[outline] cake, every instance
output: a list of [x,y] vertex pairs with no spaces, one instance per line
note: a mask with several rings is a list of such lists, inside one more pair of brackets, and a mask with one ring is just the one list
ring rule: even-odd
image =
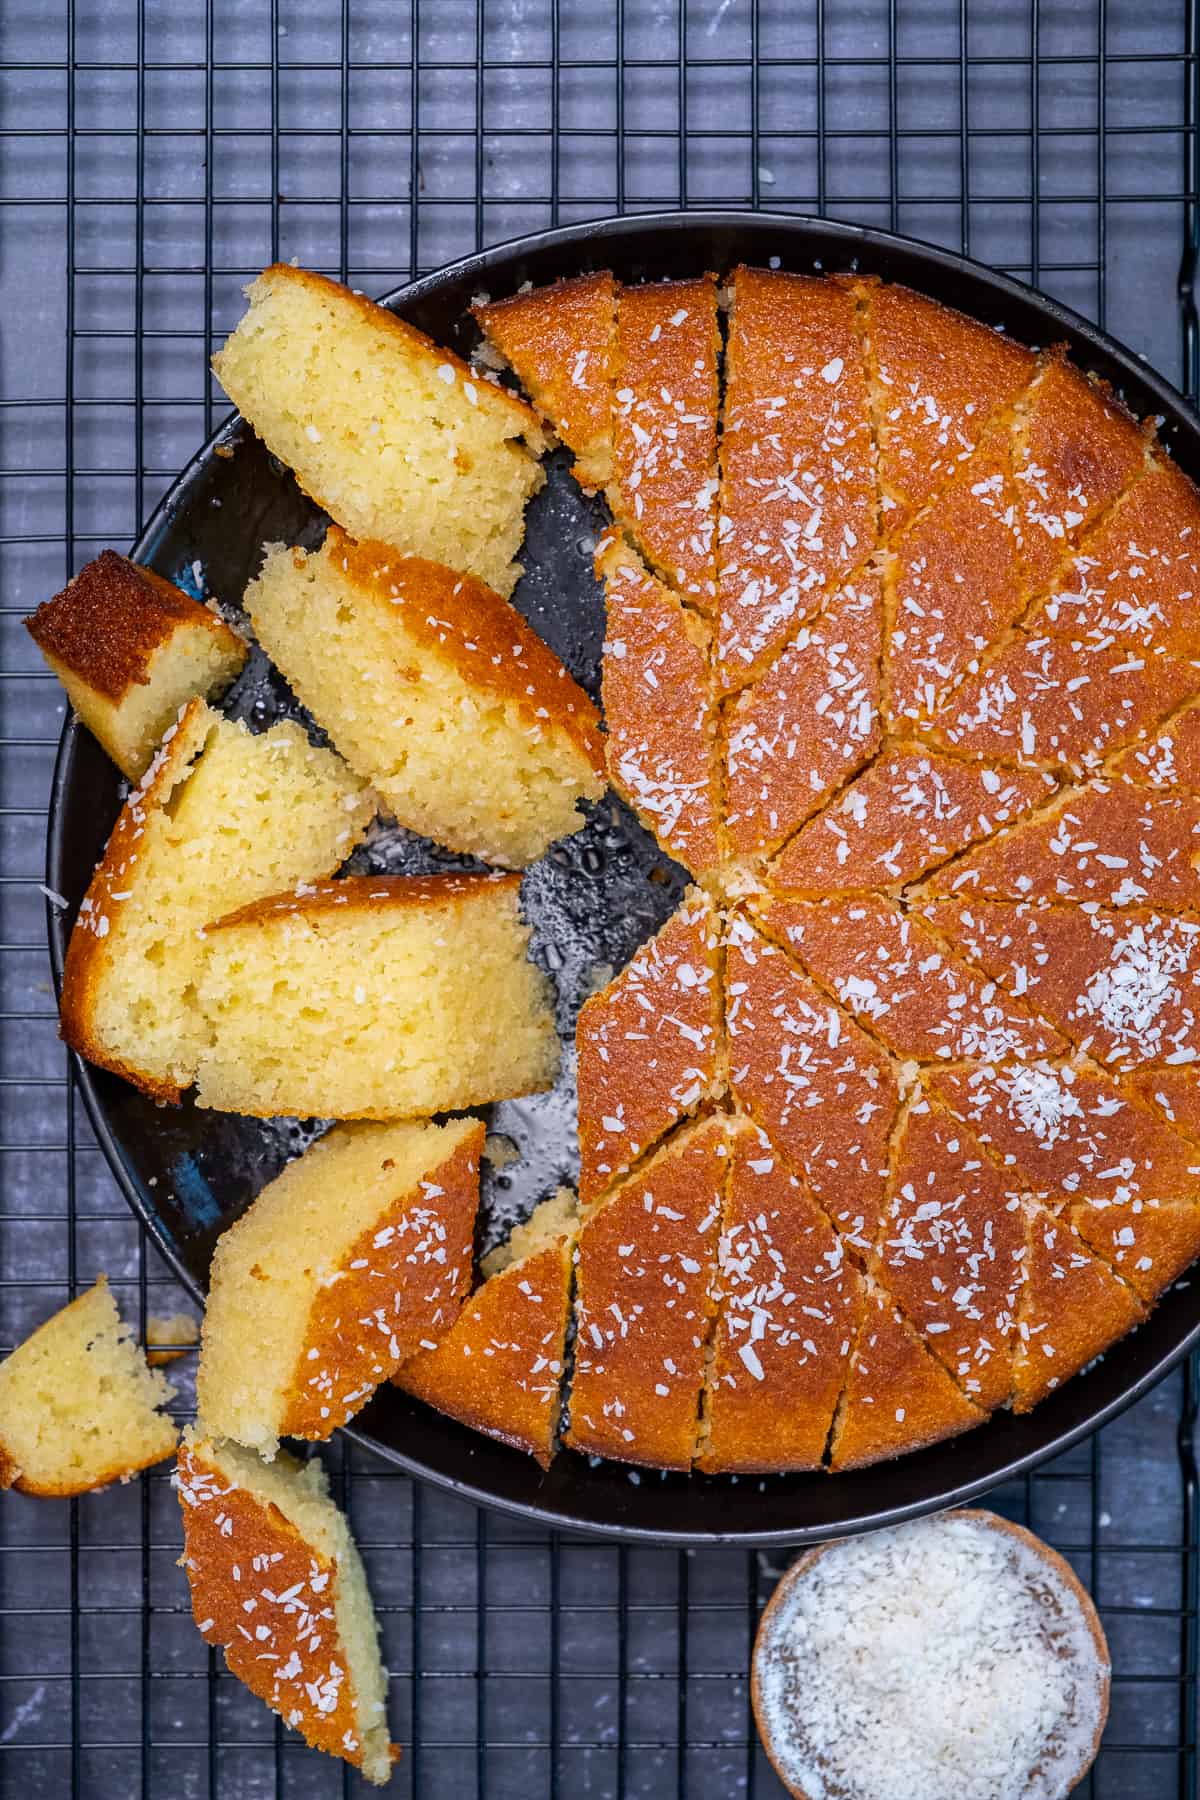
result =
[[580,1200],[588,1207],[684,1117],[695,1112],[718,1091],[723,1033],[720,975],[721,929],[716,909],[701,890],[692,890],[676,913],[607,986],[587,999],[580,1011],[576,1027]]
[[62,1497],[87,1492],[132,1476],[174,1454],[177,1429],[162,1409],[175,1393],[163,1376],[149,1367],[127,1324],[122,1322],[105,1277],[100,1274],[93,1286],[44,1322],[0,1364],[0,1486],[33,1495]]
[[208,1031],[195,997],[207,925],[223,912],[332,873],[359,843],[376,808],[373,797],[332,752],[314,747],[296,723],[284,722],[259,735],[218,716],[197,698],[166,733],[160,752],[126,802],[75,922],[65,961],[60,1020],[63,1039],[88,1060],[122,1075],[156,1099],[175,1100],[193,1081]]
[[310,1745],[347,1761],[377,1786],[386,1784],[399,1750],[389,1742],[386,1714],[387,1673],[380,1659],[377,1625],[362,1563],[346,1519],[330,1497],[324,1473],[316,1461],[302,1465],[284,1452],[270,1465],[244,1449],[189,1429],[181,1445],[176,1477],[183,1519],[184,1551],[180,1561],[187,1575],[196,1625],[209,1645],[222,1648],[230,1670]]
[[1095,1607],[1067,1562],[1030,1532],[990,1512],[957,1511],[817,1547],[796,1560],[776,1588],[759,1625],[752,1661],[752,1706],[765,1750],[784,1788],[798,1800],[890,1800],[898,1794],[928,1800],[1067,1800],[1092,1764],[1108,1714],[1112,1663]]
[[550,1087],[560,1058],[547,980],[528,959],[528,931],[518,915],[519,878],[468,875],[417,878],[353,876],[274,896],[219,919],[208,927],[197,998],[209,1035],[196,1071],[198,1104],[258,1116],[292,1115],[347,1119],[422,1117]]
[[153,571],[106,549],[24,623],[82,720],[130,782],[140,781],[167,729],[192,697],[216,699],[231,685],[246,661],[247,645],[214,612]]
[[323,1440],[361,1409],[379,1384],[422,1348],[433,1348],[453,1326],[470,1284],[484,1124],[469,1117],[441,1125],[424,1121],[338,1125],[280,1173],[218,1241],[211,1266],[196,1397],[206,1431],[272,1457],[282,1436]]
[[571,1304],[574,1246],[578,1230],[575,1196],[565,1188],[541,1203],[482,1264],[484,1279],[439,1343],[428,1345],[404,1362],[393,1379],[398,1386],[446,1415],[534,1457],[546,1469],[554,1456],[561,1407]]
[[450,848],[510,867],[523,867],[585,822],[578,802],[599,799],[605,789],[603,745],[593,704],[515,609],[480,581],[420,558],[399,556],[382,544],[356,544],[332,526],[319,553],[273,545],[244,599],[257,639],[337,748],[403,825]]
[[507,598],[521,570],[515,559],[523,536],[525,505],[544,479],[539,460],[546,442],[534,411],[394,314],[322,275],[276,263],[248,288],[249,310],[212,362],[221,385],[268,449],[292,470],[301,488],[356,539],[385,542],[402,555],[423,556],[477,577]]

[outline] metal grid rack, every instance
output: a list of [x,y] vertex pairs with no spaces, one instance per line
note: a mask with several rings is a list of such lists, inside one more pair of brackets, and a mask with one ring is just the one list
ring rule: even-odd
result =
[[[64,707],[19,622],[102,544],[125,545],[224,407],[206,372],[210,348],[239,312],[239,287],[269,259],[294,256],[376,293],[477,246],[551,223],[687,203],[761,206],[859,219],[970,250],[1095,316],[1195,394],[1200,346],[1192,284],[1200,241],[1197,0],[614,0],[256,0],[10,0],[0,31],[0,569],[3,573],[0,944],[0,1343],[5,1349],[103,1267],[131,1317],[172,1311],[182,1298],[121,1201],[93,1141],[55,1035],[40,888],[46,791]],[[746,1670],[755,1618],[782,1565],[759,1554],[621,1549],[490,1518],[339,1443],[329,1457],[367,1560],[383,1623],[402,1795],[767,1797],[781,1792],[754,1741]],[[299,1748],[219,1667],[188,1621],[174,1498],[162,1473],[78,1503],[0,1501],[0,1787],[45,1795],[321,1796],[357,1791],[357,1779]],[[1200,1508],[1193,1451],[1198,1376],[1185,1368],[1091,1442],[992,1500],[1066,1551],[1100,1604],[1115,1658],[1114,1715],[1088,1791],[1102,1800],[1196,1794]]]

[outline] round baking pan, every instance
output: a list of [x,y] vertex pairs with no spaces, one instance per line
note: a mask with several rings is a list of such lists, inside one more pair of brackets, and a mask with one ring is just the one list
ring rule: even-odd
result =
[[[662,1475],[561,1453],[549,1471],[385,1387],[359,1416],[349,1435],[398,1467],[478,1502],[562,1528],[676,1543],[802,1543],[873,1528],[968,1500],[1063,1450],[1145,1393],[1200,1339],[1200,1286],[1185,1281],[1166,1295],[1148,1322],[1023,1419],[1003,1412],[961,1439],[856,1473],[744,1478]],[[1106,378],[1139,416],[1156,415],[1164,445],[1193,479],[1200,478],[1200,429],[1180,395],[1105,334],[1035,291],[957,255],[879,231],[798,217],[717,212],[641,216],[551,230],[469,257],[388,297],[384,303],[438,340],[468,355],[477,338],[467,310],[470,300],[605,267],[627,282],[726,271],[740,261],[804,272],[856,269],[913,287],[1035,346],[1065,341],[1080,364]],[[182,1106],[158,1107],[119,1080],[78,1061],[77,1079],[99,1142],[121,1187],[186,1287],[200,1301],[215,1237],[314,1130],[306,1121],[255,1122]],[[575,1008],[599,968],[618,968],[673,909],[685,881],[623,808],[608,799],[577,836],[556,847],[525,879],[524,894],[538,959],[556,975],[563,1040],[571,1041]],[[237,417],[221,428],[176,481],[132,553],[171,579],[236,604],[268,540],[318,542],[324,520]],[[525,574],[513,599],[595,695],[604,615],[589,553],[605,513],[574,487],[562,452],[551,458],[547,486],[530,507]],[[46,881],[69,905],[48,908],[51,955],[57,987],[70,925],[120,806],[120,778],[90,735],[71,719],[65,728],[53,780]],[[575,1168],[570,1057],[555,1093],[491,1108],[491,1130],[509,1139],[516,1155],[485,1168],[483,1230],[488,1243]],[[382,832],[355,864],[374,873],[462,866],[462,862],[396,829]],[[227,709],[260,725],[300,709],[257,655],[227,701]]]

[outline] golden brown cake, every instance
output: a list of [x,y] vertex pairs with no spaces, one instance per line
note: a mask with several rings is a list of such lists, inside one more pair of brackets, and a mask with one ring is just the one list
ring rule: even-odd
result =
[[520,380],[547,425],[577,455],[573,473],[584,487],[603,488],[612,477],[612,353],[616,322],[616,285],[610,272],[605,271],[562,281],[541,289],[527,289],[500,301],[475,303],[471,310],[483,333]]
[[661,1468],[689,1469],[697,1450],[706,1353],[715,1307],[716,1262],[729,1161],[727,1120],[719,1117],[686,1126],[585,1221],[578,1241],[575,1360],[566,1443],[578,1451]]
[[717,713],[708,675],[709,629],[701,618],[684,606],[613,533],[602,540],[596,554],[596,570],[604,581],[607,622],[603,659],[602,694],[607,737],[606,759],[613,787],[630,803],[667,852],[697,876],[710,869],[720,860]]
[[1031,1220],[1017,1333],[1012,1404],[1014,1412],[1025,1413],[1141,1321],[1145,1313],[1128,1287],[1093,1256],[1066,1223],[1039,1209]]
[[709,1364],[697,1467],[712,1473],[816,1469],[821,1465],[861,1309],[861,1280],[834,1228],[764,1133],[742,1121],[731,1131],[731,1156],[719,1251],[720,1303]]
[[1132,1076],[1127,1083],[1131,1090],[1160,1110],[1170,1122],[1200,1144],[1200,1072],[1193,1067],[1156,1069],[1149,1072]]
[[183,1519],[184,1551],[180,1561],[187,1575],[196,1625],[209,1644],[222,1647],[230,1670],[312,1747],[345,1759],[377,1786],[387,1783],[399,1748],[389,1743],[386,1713],[387,1673],[379,1657],[378,1630],[361,1560],[344,1516],[329,1496],[327,1481],[318,1461],[302,1465],[284,1452],[270,1465],[240,1447],[189,1429],[181,1446],[176,1477]]
[[74,708],[128,780],[140,782],[166,730],[192,698],[216,699],[234,680],[248,656],[246,644],[214,612],[154,572],[106,549],[52,599],[44,603],[24,623],[51,668],[63,684]]
[[606,987],[585,1002],[577,1022],[580,1200],[590,1206],[677,1122],[713,1096],[722,1070],[722,998],[720,984],[720,924],[715,908],[701,890],[692,889],[677,912]]
[[323,1440],[361,1409],[377,1387],[418,1350],[435,1346],[453,1325],[470,1286],[484,1123],[468,1117],[439,1125],[426,1121],[336,1126],[277,1176],[218,1241],[210,1272],[197,1386],[197,1404],[207,1430],[272,1458],[282,1436]]
[[869,413],[867,364],[854,291],[842,282],[742,266],[734,271],[726,338],[715,667],[719,684],[726,690],[740,688],[821,604],[825,590],[862,564],[875,548],[878,506]]
[[579,1227],[574,1194],[565,1189],[540,1204],[527,1222],[515,1228],[507,1243],[483,1261],[484,1280],[440,1342],[405,1361],[394,1378],[397,1385],[447,1415],[535,1457],[544,1469],[554,1456],[562,1397],[566,1340],[570,1320],[574,1246]]
[[1112,773],[1148,787],[1194,793],[1200,792],[1200,703],[1192,701],[1152,735],[1115,756],[1109,766]]

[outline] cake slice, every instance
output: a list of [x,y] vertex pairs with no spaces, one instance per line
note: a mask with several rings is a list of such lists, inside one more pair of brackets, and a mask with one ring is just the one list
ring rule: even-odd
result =
[[1027,996],[1030,1003],[1095,1060],[1118,1071],[1157,1064],[1169,1067],[1200,1061],[1200,922],[1136,908],[1122,909],[1014,902],[941,900],[926,909],[933,922],[1010,991]]
[[615,331],[617,287],[610,272],[602,271],[523,291],[500,301],[475,303],[470,309],[489,342],[514,372],[547,425],[575,454],[574,476],[584,487],[604,488],[613,474],[611,360]]
[[660,1468],[689,1469],[697,1448],[706,1351],[715,1305],[714,1285],[721,1216],[729,1159],[726,1119],[720,1116],[687,1125],[583,1223],[576,1256],[576,1347],[567,1444],[583,1453]]
[[715,664],[722,689],[738,688],[819,608],[824,592],[867,559],[875,547],[877,506],[865,349],[856,318],[857,299],[850,285],[834,280],[740,266],[734,271],[726,347],[718,557],[718,616]]
[[871,358],[883,532],[894,533],[943,488],[959,464],[975,452],[990,424],[999,424],[1035,374],[1036,362],[1030,351],[977,321],[899,285],[863,282],[859,288]]
[[332,752],[312,746],[299,726],[286,721],[257,736],[194,700],[167,733],[160,753],[124,806],[76,920],[64,965],[60,1029],[66,1042],[87,1059],[121,1075],[158,1100],[175,1100],[192,1082],[208,1031],[195,998],[206,926],[217,914],[333,872],[362,839],[376,806],[373,797]]
[[579,1014],[576,1033],[581,1203],[589,1206],[673,1126],[715,1094],[722,1068],[722,999],[720,985],[720,921],[713,905],[701,891],[692,889],[677,912],[604,989],[588,998]]
[[832,1426],[828,1467],[835,1472],[860,1468],[935,1444],[981,1424],[990,1415],[968,1399],[889,1297],[868,1277],[862,1318],[849,1361],[848,1371]]
[[881,741],[882,590],[878,577],[867,573],[832,598],[821,615],[801,630],[768,670],[727,705],[724,714],[725,831],[732,854],[752,859],[772,852],[878,751]]
[[445,1414],[533,1456],[546,1469],[554,1456],[561,1403],[566,1339],[570,1319],[573,1249],[578,1228],[574,1195],[565,1188],[542,1203],[483,1264],[484,1281],[463,1308],[455,1324],[436,1347],[424,1349],[403,1364],[394,1378],[397,1385]]
[[1200,1143],[1200,1071],[1192,1067],[1153,1070],[1132,1076],[1128,1083],[1130,1088],[1164,1115],[1173,1126]]
[[380,1659],[377,1625],[363,1567],[346,1519],[329,1495],[327,1480],[318,1462],[299,1463],[285,1453],[269,1465],[238,1446],[189,1429],[182,1444],[175,1478],[183,1516],[184,1552],[180,1562],[187,1575],[196,1625],[209,1645],[222,1647],[229,1669],[312,1747],[345,1759],[375,1785],[385,1785],[400,1751],[389,1742],[386,1714],[387,1673]]
[[759,906],[766,929],[858,1020],[896,1055],[922,1062],[1035,1058],[1067,1052],[1066,1040],[951,950],[927,924],[885,897],[867,896],[838,903],[777,900]]
[[730,1167],[719,1252],[720,1303],[708,1372],[697,1467],[715,1474],[814,1469],[821,1464],[862,1304],[860,1280],[834,1228],[764,1134],[743,1120],[732,1127]]
[[973,764],[912,744],[893,742],[825,810],[812,819],[787,843],[771,868],[771,883],[780,890],[815,895],[874,890],[897,891],[976,840],[989,837],[1004,824],[1026,812],[1053,793],[1052,777],[1039,771],[1016,771],[984,762]]
[[26,1494],[57,1497],[80,1494],[132,1476],[173,1454],[178,1436],[173,1422],[161,1410],[176,1392],[160,1373],[149,1368],[127,1325],[122,1322],[103,1274],[92,1287],[43,1323],[0,1364],[0,1488],[14,1488]]
[[318,274],[276,263],[248,287],[249,310],[212,362],[220,384],[269,450],[291,468],[301,488],[356,539],[384,542],[403,555],[422,556],[476,576],[507,598],[521,570],[515,559],[523,535],[525,505],[545,480],[540,462],[546,439],[532,409],[386,309]]
[[1026,1211],[1017,1188],[991,1160],[972,1132],[941,1109],[921,1098],[909,1109],[894,1153],[887,1210],[874,1257],[874,1271],[882,1287],[895,1298],[931,1350],[970,1400],[989,1411],[1006,1402],[1012,1389],[1017,1317],[1026,1251]]
[[1123,779],[1091,782],[1058,795],[1052,804],[939,869],[926,884],[925,896],[1058,902],[1123,907],[1140,905],[1188,912],[1200,904],[1200,877],[1193,861],[1200,849],[1200,796],[1152,791]]
[[215,699],[233,682],[245,663],[248,647],[216,614],[153,571],[106,549],[75,576],[65,589],[40,606],[24,623],[52,671],[61,681],[76,712],[129,781],[140,782],[167,728],[193,696]]
[[614,384],[613,475],[607,494],[614,514],[653,570],[703,613],[714,611],[716,587],[715,551],[717,504],[718,359],[720,344],[715,281],[709,275],[698,280],[648,283],[619,289],[612,371]]
[[1065,1222],[1036,1207],[1031,1214],[1017,1331],[1012,1406],[1016,1413],[1027,1412],[1143,1319],[1144,1311],[1128,1288],[1093,1255]]
[[1152,788],[1200,794],[1200,701],[1192,701],[1162,725],[1154,735],[1128,747],[1113,759],[1109,767],[1110,773]]
[[470,1285],[484,1123],[467,1117],[442,1125],[421,1121],[337,1126],[279,1174],[218,1241],[212,1263],[197,1384],[198,1407],[207,1430],[273,1458],[281,1436],[323,1440],[361,1409],[377,1386],[423,1346],[435,1345],[453,1325]]
[[806,1179],[816,1199],[850,1243],[865,1249],[873,1243],[884,1201],[889,1139],[900,1101],[897,1076],[889,1056],[780,949],[766,940],[742,915],[734,915],[729,924],[725,985],[730,1086],[737,1100]]
[[251,1115],[383,1119],[426,1116],[550,1087],[560,1058],[547,980],[527,958],[529,934],[518,913],[519,877],[361,877],[322,883],[247,907],[210,925],[198,990],[209,1036],[198,1065],[198,1104]]
[[1146,470],[1150,441],[1146,433],[1103,384],[1077,369],[1061,350],[1045,358],[1016,423],[1013,447],[1013,474],[1027,575],[1032,591],[1045,585],[1087,528]]
[[511,867],[523,867],[585,822],[577,804],[604,793],[603,743],[594,706],[520,614],[480,581],[418,557],[400,557],[381,544],[356,544],[333,526],[317,554],[276,546],[269,548],[261,574],[246,592],[245,604],[260,643],[347,761],[372,785],[401,824],[455,850]]
[[1028,601],[1006,439],[999,435],[989,438],[953,475],[933,508],[919,517],[895,540],[885,563],[889,622],[887,675],[889,706],[893,718],[917,720],[937,715],[946,696],[1017,619]]
[[[1142,1199],[1128,1196],[1118,1186],[1110,1193],[1094,1190],[1098,1194],[1066,1209],[1065,1217],[1082,1242],[1113,1270],[1138,1299],[1150,1307],[1200,1255],[1200,1207],[1194,1200]],[[1200,1150],[1194,1152],[1200,1165]]]
[[719,861],[718,718],[708,674],[709,628],[642,565],[615,534],[608,534],[597,547],[596,568],[605,585],[607,624],[603,659],[602,694],[607,736],[607,760],[611,782],[653,833],[665,851],[697,876],[711,869]]

